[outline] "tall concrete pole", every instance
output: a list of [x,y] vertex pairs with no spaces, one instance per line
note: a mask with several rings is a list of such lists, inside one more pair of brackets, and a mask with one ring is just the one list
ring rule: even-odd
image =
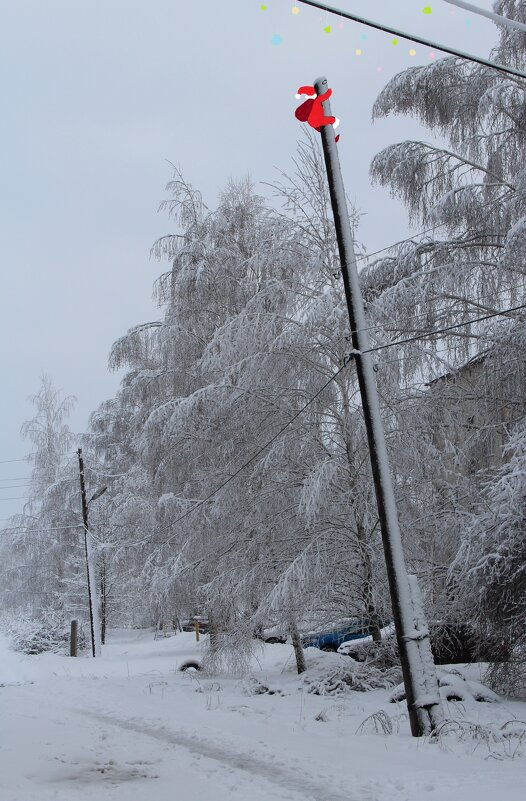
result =
[[[352,338],[353,351],[361,397],[369,448],[391,600],[406,694],[410,725],[413,736],[420,736],[429,732],[434,726],[433,714],[430,710],[436,703],[441,706],[437,686],[432,698],[426,697],[425,667],[422,663],[413,611],[413,604],[403,550],[393,485],[390,470],[371,355],[368,351],[369,341],[345,192],[334,131],[332,125],[321,126],[321,135],[335,225]],[[328,88],[327,78],[321,76],[314,83],[317,96],[324,94]],[[322,105],[325,116],[332,116],[329,99]]]
[[97,588],[95,577],[95,563],[91,538],[88,525],[88,502],[86,497],[84,467],[82,451],[80,447],[77,452],[79,464],[79,475],[84,531],[84,541],[87,579],[90,625],[92,652],[93,657],[100,656],[101,651],[99,633],[100,631],[98,609]]

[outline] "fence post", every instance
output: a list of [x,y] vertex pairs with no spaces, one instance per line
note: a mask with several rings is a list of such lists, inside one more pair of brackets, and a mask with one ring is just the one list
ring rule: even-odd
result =
[[77,656],[78,642],[78,620],[74,619],[71,621],[70,640],[70,656],[75,657]]

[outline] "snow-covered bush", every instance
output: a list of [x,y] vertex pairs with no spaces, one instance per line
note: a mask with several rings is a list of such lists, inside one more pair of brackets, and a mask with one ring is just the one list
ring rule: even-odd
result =
[[[526,414],[525,327],[524,323],[526,218],[524,157],[526,98],[524,82],[452,56],[427,65],[410,67],[389,81],[374,104],[373,116],[407,115],[418,118],[438,140],[436,144],[420,141],[403,141],[386,148],[375,157],[370,170],[374,179],[404,201],[412,218],[429,230],[399,245],[361,272],[367,302],[389,323],[392,340],[405,340],[396,355],[417,386],[423,377],[425,387],[398,417],[399,453],[407,460],[404,470],[398,472],[402,525],[408,532],[408,559],[416,565],[431,619],[458,620],[477,625],[475,649],[498,662],[489,675],[498,688],[524,692],[526,557],[524,531],[526,500]],[[523,66],[526,62],[526,37],[522,31],[502,26],[492,57]],[[526,22],[526,6],[523,0],[498,0],[494,8],[520,22]],[[458,636],[437,654],[443,662],[457,646],[472,648]],[[510,650],[518,655],[507,667],[502,661]],[[523,428],[512,440],[507,453],[503,453],[511,432]],[[420,337],[442,329],[440,337]]]
[[348,656],[358,662],[363,662],[372,667],[384,670],[400,665],[397,641],[394,632],[394,623],[383,629],[381,642],[374,642],[370,636],[355,640],[352,640],[342,644],[337,652]]
[[489,756],[495,759],[512,758],[523,756],[526,739],[526,724],[522,721],[513,720],[507,721],[499,727],[495,725],[485,725],[473,721],[447,719],[437,726],[430,736],[430,742],[436,742],[444,750],[448,750],[448,741],[452,738],[459,742],[473,743],[476,747],[480,742],[487,748]]
[[495,688],[515,696],[526,692],[526,632],[524,624],[526,613],[526,541],[524,535],[526,512],[526,423],[521,423],[509,439],[505,451],[506,462],[484,488],[483,502],[472,517],[471,525],[465,535],[456,565],[457,583],[462,582],[466,598],[476,598],[479,622],[497,642],[496,657],[501,657],[503,645],[508,645],[510,659],[494,658],[487,678]]
[[510,658],[504,662],[494,662],[489,665],[484,678],[487,683],[498,692],[508,697],[517,698],[526,698],[526,661],[525,644],[522,642],[516,644],[512,651]]
[[[0,627],[10,638],[13,650],[30,655],[38,654],[49,651],[57,653],[69,653],[70,624],[61,614],[53,612],[43,612],[38,618],[27,615],[4,615],[0,622]],[[79,649],[85,647],[87,643],[86,632],[79,625],[78,638]]]
[[400,667],[390,667],[386,669],[381,669],[371,664],[356,662],[349,658],[348,661],[324,670],[320,664],[317,669],[308,671],[304,678],[304,682],[307,686],[308,692],[318,695],[341,695],[350,691],[365,692],[376,689],[387,689],[398,683],[402,676]]
[[[465,704],[474,701],[490,703],[496,703],[500,701],[499,697],[492,691],[479,682],[468,680],[458,671],[452,669],[448,670],[437,668],[437,676],[440,695],[443,701],[459,701]],[[405,689],[403,683],[397,686],[390,695],[390,702],[395,703],[405,699]]]
[[268,686],[262,682],[257,678],[253,676],[249,676],[244,683],[243,690],[243,694],[249,696],[268,694],[269,695],[281,695],[283,694],[282,690],[278,688],[276,689]]
[[252,658],[256,650],[260,650],[264,647],[261,642],[254,638],[249,630],[245,626],[231,631],[213,635],[209,637],[202,665],[202,670],[209,675],[216,675],[225,674],[237,676],[245,676],[249,671]]

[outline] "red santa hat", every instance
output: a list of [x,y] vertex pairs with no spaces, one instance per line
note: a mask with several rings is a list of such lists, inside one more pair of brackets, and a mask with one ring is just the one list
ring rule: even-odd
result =
[[301,86],[298,90],[296,95],[296,99],[299,99],[303,96],[314,99],[317,95],[314,86]]

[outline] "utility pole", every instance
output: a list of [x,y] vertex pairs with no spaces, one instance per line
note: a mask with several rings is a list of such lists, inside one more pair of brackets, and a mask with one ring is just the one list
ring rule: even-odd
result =
[[[417,600],[411,590],[404,557],[393,485],[391,477],[378,396],[369,345],[363,302],[359,280],[345,192],[333,126],[325,125],[320,128],[335,225],[352,338],[353,356],[356,366],[373,474],[376,498],[394,620],[404,681],[411,732],[413,736],[421,736],[430,732],[442,718],[441,705],[435,671],[428,668],[433,664],[427,630],[420,611],[418,623],[414,611]],[[326,77],[320,77],[313,83],[318,96],[328,91],[328,83]],[[322,106],[325,116],[331,116],[330,100],[325,100]]]
[[106,641],[107,604],[106,564],[105,552],[103,548],[101,552],[100,577],[100,595],[101,617],[101,644],[104,645]]
[[92,651],[93,657],[100,656],[101,651],[100,646],[97,590],[95,576],[95,567],[91,536],[88,526],[88,502],[86,497],[84,467],[82,451],[80,447],[77,452],[79,464],[79,474],[84,532],[84,538],[88,594]]

